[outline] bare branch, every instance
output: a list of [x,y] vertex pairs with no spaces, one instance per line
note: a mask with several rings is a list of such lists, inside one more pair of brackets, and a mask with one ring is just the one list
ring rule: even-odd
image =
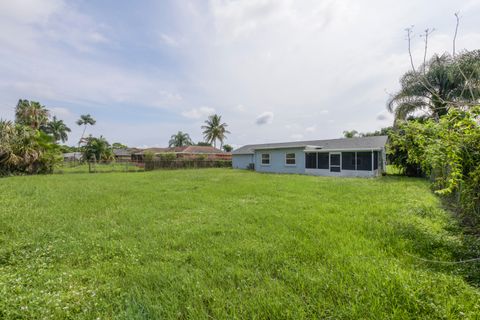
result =
[[435,30],[434,28],[430,30],[429,28],[428,28],[424,30],[425,34],[420,36],[421,38],[422,36],[426,39],[424,41],[425,44],[424,49],[423,66],[423,72],[425,76],[425,69],[427,53],[428,45],[428,39],[429,35],[433,33]]
[[454,15],[456,19],[456,24],[455,31],[453,39],[453,45],[452,56],[455,56],[456,50],[456,41],[458,30],[460,20],[459,13],[460,12],[455,12]]
[[406,33],[407,31],[408,50],[411,64],[412,68],[412,69],[416,74],[415,66],[413,61],[413,57],[411,51],[411,36],[413,33],[413,26],[414,28],[413,24],[411,27],[405,29]]

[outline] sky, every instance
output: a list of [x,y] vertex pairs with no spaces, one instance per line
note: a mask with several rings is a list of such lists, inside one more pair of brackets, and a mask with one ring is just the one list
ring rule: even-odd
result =
[[429,38],[428,54],[451,52],[455,21],[454,13],[458,11],[461,17],[456,49],[474,50],[480,48],[480,0],[451,1],[387,0],[202,0],[163,1],[89,0],[0,0],[0,118],[13,119],[17,99],[39,101],[72,129],[67,145],[76,145],[83,129],[74,124],[81,114],[91,114],[97,121],[97,125],[87,129],[87,134],[102,135],[112,142],[120,142],[134,147],[166,146],[171,135],[179,131],[187,132],[195,142],[203,140],[201,126],[210,114],[219,113],[231,133],[225,142],[236,147],[247,144],[286,141],[324,139],[341,137],[344,130],[373,131],[392,124],[392,116],[384,108],[388,97],[399,88],[399,77],[410,68],[405,29],[413,25],[412,53],[417,65],[422,61],[424,44],[421,35],[426,28],[435,29]]

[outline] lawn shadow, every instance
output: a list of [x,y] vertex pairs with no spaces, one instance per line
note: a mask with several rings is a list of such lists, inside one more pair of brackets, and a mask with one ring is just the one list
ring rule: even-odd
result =
[[406,256],[417,266],[437,272],[445,273],[451,275],[458,275],[462,277],[471,285],[476,287],[480,287],[480,261],[466,261],[468,260],[475,259],[480,257],[480,239],[472,235],[465,234],[454,218],[449,219],[448,223],[443,226],[441,231],[430,228],[427,223],[422,223],[422,220],[431,218],[431,209],[422,208],[411,214],[417,215],[416,224],[412,221],[399,223],[395,226],[395,232],[398,237],[407,240],[406,252],[398,254]]

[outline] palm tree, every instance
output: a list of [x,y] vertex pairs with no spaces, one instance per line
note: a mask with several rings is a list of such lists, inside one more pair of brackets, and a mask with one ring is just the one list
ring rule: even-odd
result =
[[9,121],[0,120],[0,174],[16,171],[25,172],[31,172],[35,163],[42,155],[45,148],[39,144],[39,140],[44,134],[28,126],[13,123]]
[[44,129],[45,132],[52,135],[56,142],[57,141],[61,140],[63,142],[68,141],[68,137],[67,132],[71,132],[71,129],[67,127],[63,121],[64,120],[57,120],[56,116],[54,116],[52,120],[48,122]]
[[221,122],[221,116],[216,114],[209,116],[205,123],[206,125],[202,126],[204,138],[206,142],[215,144],[214,145],[216,148],[216,140],[219,140],[221,144],[219,148],[222,148],[223,143],[226,138],[226,134],[231,133],[225,128],[229,125]]
[[188,133],[184,133],[181,131],[180,131],[173,135],[172,135],[169,141],[169,147],[179,147],[192,145],[193,143]]
[[480,50],[465,53],[453,57],[446,53],[442,55],[435,55],[417,70],[413,70],[408,72],[403,75],[400,81],[401,89],[391,97],[387,103],[387,109],[395,114],[395,120],[403,120],[422,111],[429,117],[437,120],[442,116],[446,114],[449,108],[457,106],[462,106],[474,102],[478,103],[479,93],[479,80]]
[[84,135],[88,124],[89,125],[94,125],[96,122],[96,120],[92,118],[90,114],[85,114],[87,115],[81,115],[79,120],[77,120],[76,124],[80,126],[84,125],[84,129],[83,130],[82,135],[79,141],[79,146],[84,140]]
[[38,102],[31,101],[25,100],[20,99],[17,104],[15,111],[15,122],[18,124],[28,126],[35,130],[39,130],[43,126],[47,125],[49,115],[49,111],[43,106]]
[[114,159],[114,154],[112,148],[106,139],[102,135],[98,138],[94,137],[90,135],[90,136],[85,139],[86,143],[83,149],[83,156],[85,160],[92,161],[109,161]]

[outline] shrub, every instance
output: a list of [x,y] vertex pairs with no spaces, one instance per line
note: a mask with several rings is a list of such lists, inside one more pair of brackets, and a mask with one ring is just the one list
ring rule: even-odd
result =
[[431,119],[424,121],[407,121],[400,125],[395,131],[391,132],[389,142],[389,155],[392,159],[392,163],[403,169],[406,174],[417,174],[421,173],[430,177],[433,190],[438,194],[453,201],[458,207],[463,216],[477,225],[480,218],[480,106],[465,110],[454,108],[449,109],[448,113],[437,122]]
[[172,161],[176,160],[176,154],[172,152],[166,152],[168,153],[163,153],[159,154],[160,159],[163,161]]

